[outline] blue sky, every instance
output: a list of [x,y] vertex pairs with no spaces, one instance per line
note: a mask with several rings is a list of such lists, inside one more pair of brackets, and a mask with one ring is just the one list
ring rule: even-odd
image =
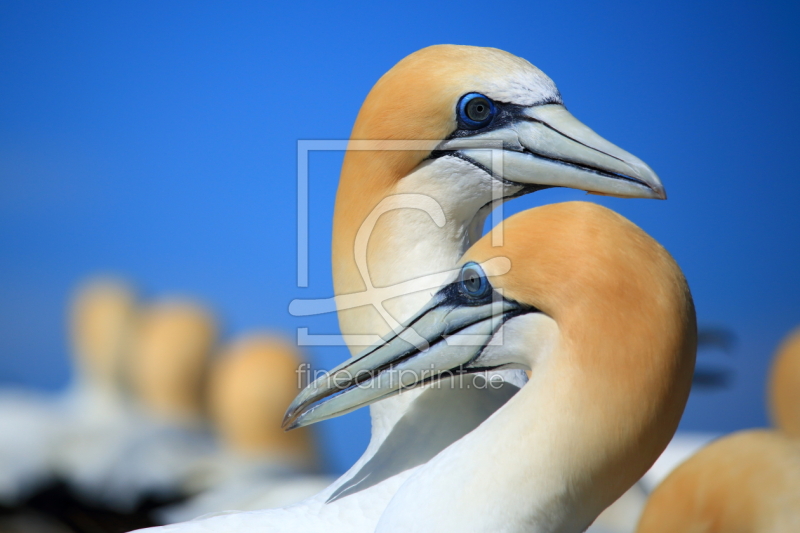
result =
[[[191,294],[213,306],[223,322],[225,338],[258,328],[336,333],[335,316],[296,319],[286,312],[291,298],[326,297],[332,293],[329,267],[331,218],[341,153],[313,154],[310,172],[310,287],[296,288],[296,144],[298,139],[346,139],[363,98],[379,76],[406,54],[430,44],[451,43],[498,47],[528,59],[556,81],[571,112],[603,136],[648,162],[660,174],[669,194],[668,202],[590,198],[622,212],[662,242],[682,265],[693,291],[701,324],[728,326],[739,339],[732,357],[713,352],[700,354],[705,362],[732,369],[735,379],[726,391],[693,393],[682,427],[721,431],[765,424],[764,380],[771,353],[783,335],[800,323],[800,209],[800,174],[795,161],[800,139],[798,4],[794,3],[692,2],[609,2],[452,3],[404,2],[400,5],[312,4],[135,2],[131,4],[2,2],[0,17],[0,383],[58,390],[70,379],[63,307],[74,283],[95,272],[116,272],[137,282],[144,298],[170,293]],[[331,468],[339,471],[360,453],[368,438],[368,414],[363,410],[321,426]],[[587,198],[580,192],[551,190],[513,201],[506,214],[544,203]],[[318,348],[308,354],[318,366],[331,366],[346,357],[343,348]]]

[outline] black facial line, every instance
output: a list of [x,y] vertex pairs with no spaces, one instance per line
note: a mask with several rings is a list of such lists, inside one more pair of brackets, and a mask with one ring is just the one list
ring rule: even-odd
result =
[[[435,296],[439,301],[429,311],[444,307],[449,309],[447,313],[460,307],[475,307],[490,304],[497,299],[512,301],[504,297],[493,290],[487,292],[485,296],[478,298],[472,298],[464,294],[458,287],[460,282],[453,282],[442,288]],[[432,346],[444,340],[446,336],[454,335],[474,324],[466,324],[453,329],[445,329],[437,337],[428,340],[428,344]],[[412,351],[407,355],[375,368],[369,375],[374,376],[413,356],[416,352]],[[506,315],[516,316],[520,314],[537,311],[536,309],[525,304],[514,302],[518,307],[518,311],[505,311],[503,322],[507,320]],[[426,314],[421,314],[402,328],[404,329],[411,327]],[[358,385],[361,381],[355,381],[340,390],[346,390]],[[364,355],[365,356],[376,351],[373,350]],[[376,349],[384,345],[380,344]]]
[[493,179],[498,181],[509,187],[518,187],[524,185],[509,180],[492,172],[489,168],[469,157],[459,151],[447,151],[433,150],[427,159],[437,159],[441,157],[454,157],[462,160],[474,166],[489,175]]
[[[430,376],[403,389],[413,388],[435,382],[443,378],[445,374],[448,376],[452,376],[474,374],[498,369],[506,365],[501,365],[489,367],[470,367],[469,365],[483,354],[487,347],[485,344],[468,362],[448,370],[443,370],[434,376]],[[534,307],[521,304],[517,304],[521,307],[515,310],[505,312],[500,319],[500,323],[494,334],[509,320],[518,316],[534,312],[541,313],[541,311]],[[432,346],[442,341],[446,338],[442,336],[435,341],[428,343]],[[397,362],[413,357],[413,352]],[[466,326],[452,333],[457,333],[470,326]]]
[[[347,387],[341,388],[332,394],[324,392],[318,393],[308,398],[297,408],[304,410],[309,406],[326,399],[331,398],[344,391],[349,390],[361,382],[354,379],[355,382],[347,385]],[[341,370],[345,370],[373,353],[387,344],[382,343],[376,345],[369,350],[364,352],[358,357],[353,359],[348,366]],[[407,324],[403,326],[403,329],[411,327],[426,315],[422,313],[416,316]],[[441,301],[429,309],[429,311],[440,307],[446,303]],[[394,335],[387,342],[394,340],[398,336]],[[366,379],[371,379],[372,374],[368,374]],[[438,293],[435,298],[442,298]]]
[[[468,298],[458,288],[459,282],[454,282],[441,289],[434,297],[439,301],[427,311],[445,307],[451,311],[456,308],[466,306],[475,307],[493,302],[494,291],[490,291],[484,298]],[[333,394],[320,393],[307,399],[302,405],[311,405],[358,385],[362,380],[355,378]],[[365,374],[365,379],[369,379],[413,355],[413,351],[412,354],[377,367],[371,372]],[[441,335],[429,341],[429,345],[434,345],[444,339],[446,335],[453,335],[472,324],[468,324],[459,328],[443,331]],[[370,355],[386,344],[382,343],[353,360],[351,365]],[[416,316],[407,324],[403,326],[403,330],[412,327],[428,313],[424,313]],[[394,335],[387,342],[394,340],[398,336]]]
[[[376,345],[356,358],[352,358],[351,364],[355,363],[370,355],[385,345],[385,343],[381,343]],[[404,330],[409,327],[413,327],[416,323],[424,317],[426,313],[421,313],[414,316],[407,324],[401,325]],[[427,311],[431,311],[447,304],[442,300],[441,291],[434,296],[438,301],[432,306]],[[388,342],[397,337],[393,335]]]

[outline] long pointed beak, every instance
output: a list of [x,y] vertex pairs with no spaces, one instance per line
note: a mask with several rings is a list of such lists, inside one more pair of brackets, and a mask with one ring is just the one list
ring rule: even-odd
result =
[[[523,109],[509,125],[478,135],[449,140],[439,146],[437,150],[458,152],[508,181],[522,185],[537,185],[573,188],[593,193],[615,196],[666,199],[666,192],[656,173],[640,159],[609,142],[579,121],[560,104],[547,104]],[[499,165],[494,149],[498,141],[502,141],[502,158]],[[481,142],[490,141],[482,147]]]
[[469,367],[470,362],[477,358],[505,321],[524,312],[530,312],[531,308],[499,297],[488,303],[472,306],[458,305],[443,288],[423,310],[409,320],[404,327],[384,338],[383,342],[370,347],[354,358],[340,365],[305,388],[289,406],[283,422],[283,429],[292,429],[344,414],[413,387],[433,382],[452,376],[477,371]]

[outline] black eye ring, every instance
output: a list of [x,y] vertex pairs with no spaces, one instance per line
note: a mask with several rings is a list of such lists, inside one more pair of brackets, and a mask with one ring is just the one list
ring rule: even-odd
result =
[[492,101],[487,97],[478,93],[469,93],[461,97],[457,106],[458,114],[458,118],[461,126],[468,129],[479,129],[489,125],[492,121],[496,113],[496,108]]
[[462,268],[459,277],[459,288],[465,295],[471,298],[481,298],[486,296],[492,289],[482,268],[476,262],[468,262]]

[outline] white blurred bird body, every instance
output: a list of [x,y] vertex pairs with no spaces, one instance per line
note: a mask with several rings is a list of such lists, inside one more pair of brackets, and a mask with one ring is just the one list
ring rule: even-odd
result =
[[211,477],[206,484],[206,488],[185,502],[158,510],[157,517],[161,523],[169,524],[191,520],[201,516],[228,511],[251,511],[289,506],[319,493],[331,485],[334,479],[327,476],[309,474],[273,460],[243,458],[239,455],[218,451],[217,455],[206,464]]
[[148,414],[139,412],[125,419],[120,419],[102,433],[95,433],[95,439],[90,439],[91,432],[87,431],[74,445],[74,453],[70,454],[67,460],[60,459],[69,467],[64,469],[64,476],[75,490],[86,499],[121,512],[130,512],[145,499],[168,499],[193,493],[207,486],[210,478],[206,470],[207,458],[217,451],[212,437],[206,430],[183,428],[152,419]]
[[62,420],[58,398],[25,390],[4,390],[0,395],[0,503],[7,506],[15,504],[36,489],[51,480],[53,475],[50,446],[58,431],[58,427]]

